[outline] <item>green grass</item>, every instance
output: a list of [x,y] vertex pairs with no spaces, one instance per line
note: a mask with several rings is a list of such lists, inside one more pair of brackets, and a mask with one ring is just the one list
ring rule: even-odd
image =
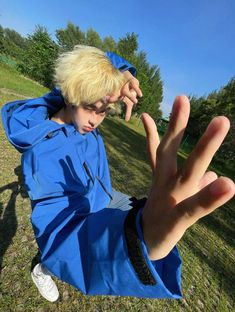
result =
[[37,97],[49,91],[48,90],[48,89],[29,79],[24,77],[17,72],[14,68],[7,66],[7,65],[0,62],[0,90],[3,89],[2,92],[9,94],[11,92],[15,94],[19,94],[23,97]]
[[[41,298],[31,280],[30,271],[32,260],[37,252],[37,248],[30,222],[30,202],[24,189],[20,169],[20,155],[8,142],[4,135],[2,127],[0,127],[0,165],[1,171],[0,182],[0,267],[2,263],[2,270],[0,274],[0,311],[35,311],[39,312],[58,311],[68,312],[79,311],[105,311],[165,311],[169,312],[184,311],[235,311],[234,295],[235,291],[234,261],[235,257],[235,237],[234,233],[235,223],[232,205],[223,207],[211,215],[205,218],[188,230],[179,245],[183,262],[183,299],[178,301],[166,300],[156,300],[121,297],[98,296],[90,297],[82,294],[74,288],[58,280],[57,284],[61,295],[60,301],[52,304]],[[110,118],[106,119],[100,130],[105,138],[111,173],[114,187],[121,191],[140,197],[147,194],[151,181],[151,172],[146,158],[144,129],[137,119],[128,124],[116,118]],[[39,95],[39,90],[45,89],[5,68],[5,74],[8,78],[8,85],[3,87],[13,91],[9,94],[0,92],[0,104],[19,98],[13,94],[22,92],[22,96],[28,95],[32,97]],[[2,75],[0,75],[0,85],[2,85]]]

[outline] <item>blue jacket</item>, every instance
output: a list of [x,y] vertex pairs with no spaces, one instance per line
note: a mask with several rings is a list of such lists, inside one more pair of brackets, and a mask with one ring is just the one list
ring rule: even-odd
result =
[[[54,275],[89,295],[115,295],[154,298],[181,298],[180,280],[181,260],[176,246],[164,259],[156,261],[150,261],[144,241],[140,223],[141,209],[133,208],[131,212],[114,209],[106,208],[112,195],[110,177],[105,148],[100,133],[96,130],[85,135],[80,134],[72,124],[58,124],[48,118],[65,104],[58,88],[39,98],[12,102],[5,105],[2,110],[3,125],[8,139],[22,154],[22,165],[24,180],[32,205],[32,211],[31,220],[37,243],[42,254],[41,261]],[[124,70],[129,70],[135,75],[135,68],[115,54],[107,52],[107,56],[115,67]]]

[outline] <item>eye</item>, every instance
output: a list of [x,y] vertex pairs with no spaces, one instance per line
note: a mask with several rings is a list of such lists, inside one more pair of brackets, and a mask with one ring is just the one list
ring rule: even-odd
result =
[[83,109],[86,110],[91,111],[95,108],[93,106],[89,105],[83,105]]
[[107,108],[103,110],[99,113],[101,116],[105,116],[107,113],[108,115],[108,113],[110,110],[109,106],[108,108]]
[[85,109],[88,110],[92,110],[94,109],[90,106],[86,106]]
[[102,111],[98,114],[101,116],[105,116],[107,112],[106,110]]

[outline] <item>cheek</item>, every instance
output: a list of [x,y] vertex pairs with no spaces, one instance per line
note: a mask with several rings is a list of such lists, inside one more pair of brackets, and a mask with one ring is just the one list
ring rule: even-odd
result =
[[105,118],[107,116],[100,116],[99,120],[99,124],[101,124]]
[[75,114],[74,119],[77,124],[79,124],[84,123],[88,117],[86,113],[81,111],[79,111]]

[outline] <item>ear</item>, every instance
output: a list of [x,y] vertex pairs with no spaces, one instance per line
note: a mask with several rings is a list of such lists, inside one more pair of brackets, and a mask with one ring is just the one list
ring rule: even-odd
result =
[[71,104],[69,102],[65,97],[64,99],[64,103],[65,103],[67,107]]
[[77,106],[71,103],[66,99],[64,99],[64,102],[66,106],[66,108],[67,108],[73,109]]

